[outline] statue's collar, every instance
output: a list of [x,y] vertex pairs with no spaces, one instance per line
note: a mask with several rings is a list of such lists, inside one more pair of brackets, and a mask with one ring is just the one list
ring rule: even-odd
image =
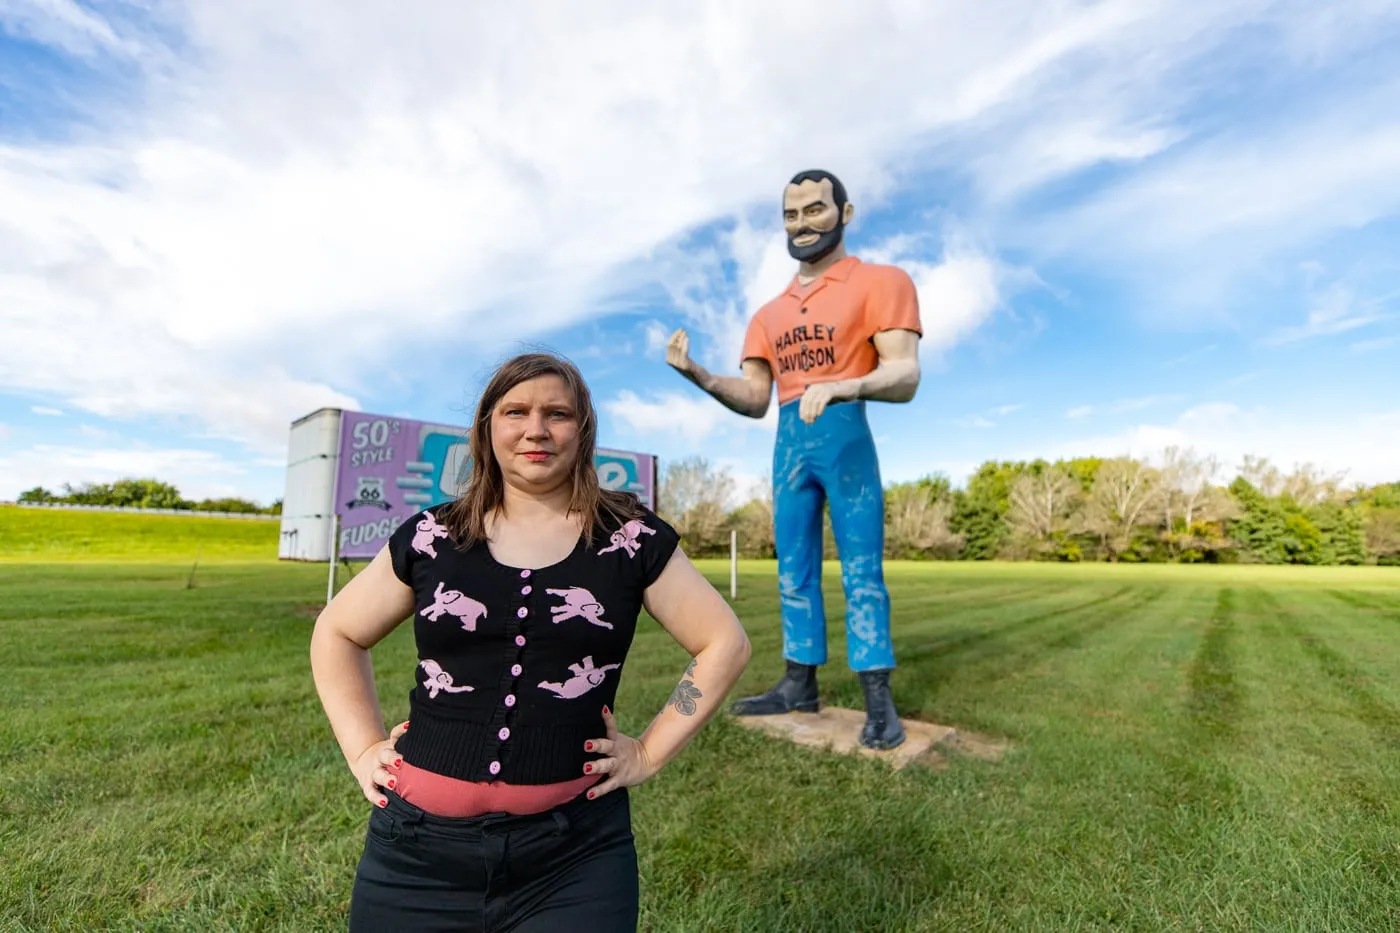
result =
[[826,269],[816,278],[804,285],[800,282],[798,276],[794,274],[788,286],[787,293],[795,296],[804,290],[814,290],[827,281],[846,281],[860,261],[858,257],[851,255],[847,255]]

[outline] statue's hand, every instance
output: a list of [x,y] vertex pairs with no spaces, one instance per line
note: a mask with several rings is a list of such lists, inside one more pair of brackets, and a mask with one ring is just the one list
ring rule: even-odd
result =
[[688,353],[689,345],[688,335],[684,329],[677,329],[671,336],[668,342],[666,350],[666,360],[668,364],[681,373],[687,375],[691,373],[693,365]]
[[819,383],[807,386],[800,400],[799,417],[804,423],[811,424],[817,420],[830,404],[853,400],[853,385],[851,381],[843,380],[835,382]]

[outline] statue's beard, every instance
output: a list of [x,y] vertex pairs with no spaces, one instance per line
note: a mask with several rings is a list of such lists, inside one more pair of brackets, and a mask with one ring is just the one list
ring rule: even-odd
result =
[[787,245],[789,253],[794,259],[804,262],[814,262],[818,261],[830,253],[841,241],[844,223],[838,221],[835,227],[828,231],[820,233],[817,240],[805,246],[797,246],[794,241],[796,237],[818,232],[807,228],[800,229],[794,235],[789,237]]

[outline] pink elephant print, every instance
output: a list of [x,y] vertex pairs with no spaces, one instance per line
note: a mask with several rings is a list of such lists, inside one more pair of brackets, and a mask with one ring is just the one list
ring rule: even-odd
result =
[[474,633],[479,619],[486,617],[488,608],[482,603],[467,596],[457,589],[444,589],[443,583],[439,581],[434,592],[435,600],[433,604],[423,609],[420,614],[435,622],[444,614],[449,614],[459,619],[464,630]]
[[620,549],[626,550],[629,557],[635,557],[641,546],[639,538],[641,534],[653,535],[657,533],[639,520],[630,520],[622,528],[612,534],[610,538],[611,545],[602,549],[597,553],[601,555]]
[[454,685],[452,676],[444,671],[439,663],[431,659],[426,659],[420,662],[426,674],[427,678],[423,683],[424,688],[428,690],[430,698],[436,698],[439,692],[459,693],[474,691],[473,687],[466,685]]
[[609,664],[595,668],[592,656],[586,656],[581,663],[569,664],[569,670],[573,672],[573,676],[567,680],[560,683],[541,681],[538,686],[555,694],[562,699],[572,699],[581,696],[603,683],[607,672],[619,668],[620,664]]
[[555,624],[574,618],[581,618],[596,626],[612,630],[612,624],[601,619],[604,608],[589,590],[576,586],[565,589],[550,588],[546,590],[547,594],[563,597],[564,605],[551,607],[552,620]]
[[424,512],[416,525],[416,530],[411,543],[412,548],[422,554],[435,558],[437,554],[433,543],[436,538],[445,538],[449,535],[446,528],[437,523],[435,516],[428,512]]

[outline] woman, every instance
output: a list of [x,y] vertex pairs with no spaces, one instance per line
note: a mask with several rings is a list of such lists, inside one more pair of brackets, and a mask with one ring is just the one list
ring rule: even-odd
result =
[[[372,808],[351,898],[351,930],[476,931],[632,931],[638,922],[638,873],[627,790],[655,775],[697,734],[739,677],[751,653],[745,632],[726,602],[683,554],[676,532],[630,494],[601,490],[593,467],[597,420],[588,389],[574,365],[548,354],[524,354],[498,369],[482,395],[471,431],[472,473],[459,499],[429,508],[404,521],[377,556],[338,593],[318,618],[310,644],[313,678],[337,742]],[[611,710],[640,609],[645,608],[692,658],[675,692],[639,738],[619,732]],[[408,720],[386,736],[373,684],[369,650],[411,614],[419,657]]]

